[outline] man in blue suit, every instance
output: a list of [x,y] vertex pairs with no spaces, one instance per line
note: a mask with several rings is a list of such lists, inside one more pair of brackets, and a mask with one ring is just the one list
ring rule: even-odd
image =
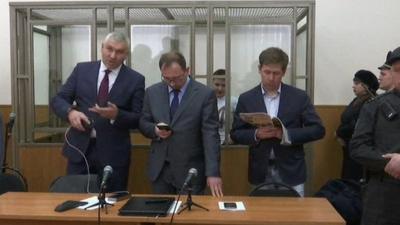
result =
[[129,49],[129,39],[122,33],[114,32],[107,35],[102,44],[101,52],[102,56],[102,61],[78,63],[70,76],[59,92],[53,99],[51,104],[53,109],[58,116],[69,122],[71,127],[67,133],[63,153],[68,158],[67,174],[87,174],[86,162],[82,154],[86,156],[91,173],[96,173],[101,177],[104,166],[111,165],[113,169],[113,174],[107,188],[108,191],[126,190],[129,170],[131,146],[129,129],[137,129],[142,107],[144,94],[144,76],[124,65],[123,61],[127,58]]
[[[306,169],[303,144],[312,141],[322,138],[325,134],[325,130],[318,115],[316,113],[310,99],[304,91],[282,83],[282,79],[286,71],[288,63],[288,56],[284,51],[278,48],[273,47],[265,50],[259,55],[259,73],[261,77],[261,84],[246,92],[240,95],[235,113],[231,134],[232,140],[240,144],[249,145],[249,182],[254,185],[257,185],[264,182],[280,182],[293,187],[302,196],[304,196],[304,185],[306,178]],[[240,113],[250,113],[253,112],[266,112],[272,117],[278,117],[281,121],[283,126],[281,128],[275,127],[255,127],[245,122],[240,119]]]

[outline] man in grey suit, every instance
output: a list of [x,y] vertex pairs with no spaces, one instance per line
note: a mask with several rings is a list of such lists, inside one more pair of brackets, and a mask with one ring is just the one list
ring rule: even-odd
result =
[[[198,177],[192,181],[193,194],[203,194],[206,182],[210,189],[213,196],[222,196],[222,183],[219,170],[220,162],[220,152],[218,128],[218,117],[216,99],[213,90],[194,80],[188,76],[189,70],[186,66],[186,61],[181,53],[173,51],[163,54],[160,59],[160,65],[163,81],[150,87],[146,90],[142,115],[139,125],[141,132],[147,137],[152,139],[149,157],[149,166],[148,173],[154,192],[160,194],[174,194],[179,192],[190,168],[196,168],[198,172]],[[168,124],[168,128],[157,126],[161,123]]]

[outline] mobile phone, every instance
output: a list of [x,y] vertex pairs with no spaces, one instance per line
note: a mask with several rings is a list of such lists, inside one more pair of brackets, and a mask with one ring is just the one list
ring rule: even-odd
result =
[[166,124],[158,124],[156,125],[158,129],[163,130],[169,131],[172,129]]
[[236,203],[234,202],[224,202],[224,207],[227,209],[236,209],[237,207]]
[[81,120],[81,122],[86,131],[91,131],[93,129],[94,125],[94,120],[93,122],[90,118],[89,120],[89,123],[84,120]]

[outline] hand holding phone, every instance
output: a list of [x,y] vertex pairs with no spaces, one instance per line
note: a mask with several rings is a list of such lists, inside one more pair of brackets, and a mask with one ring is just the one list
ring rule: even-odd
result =
[[156,125],[158,129],[168,131],[172,130],[171,129],[168,124],[164,123],[160,122],[162,123],[159,123]]

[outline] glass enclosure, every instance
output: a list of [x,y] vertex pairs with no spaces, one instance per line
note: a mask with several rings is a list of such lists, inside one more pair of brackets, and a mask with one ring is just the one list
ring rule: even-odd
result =
[[[213,1],[191,2],[138,2],[55,2],[37,3],[39,2],[10,3],[11,23],[11,47],[12,61],[13,103],[18,119],[16,133],[17,143],[42,143],[63,142],[63,134],[68,124],[55,116],[49,104],[78,62],[101,59],[102,40],[111,31],[125,32],[131,40],[129,57],[124,63],[146,76],[146,87],[161,81],[159,66],[159,58],[165,52],[172,50],[180,51],[185,57],[190,69],[192,78],[212,88],[217,80],[225,84],[225,95],[218,104],[224,107],[225,113],[221,134],[227,138],[232,121],[232,115],[239,95],[260,83],[258,71],[258,56],[261,51],[269,47],[280,47],[289,55],[290,63],[284,78],[284,82],[305,90],[312,96],[313,90],[313,59],[314,1],[232,2]],[[217,70],[223,73],[213,75]]]

